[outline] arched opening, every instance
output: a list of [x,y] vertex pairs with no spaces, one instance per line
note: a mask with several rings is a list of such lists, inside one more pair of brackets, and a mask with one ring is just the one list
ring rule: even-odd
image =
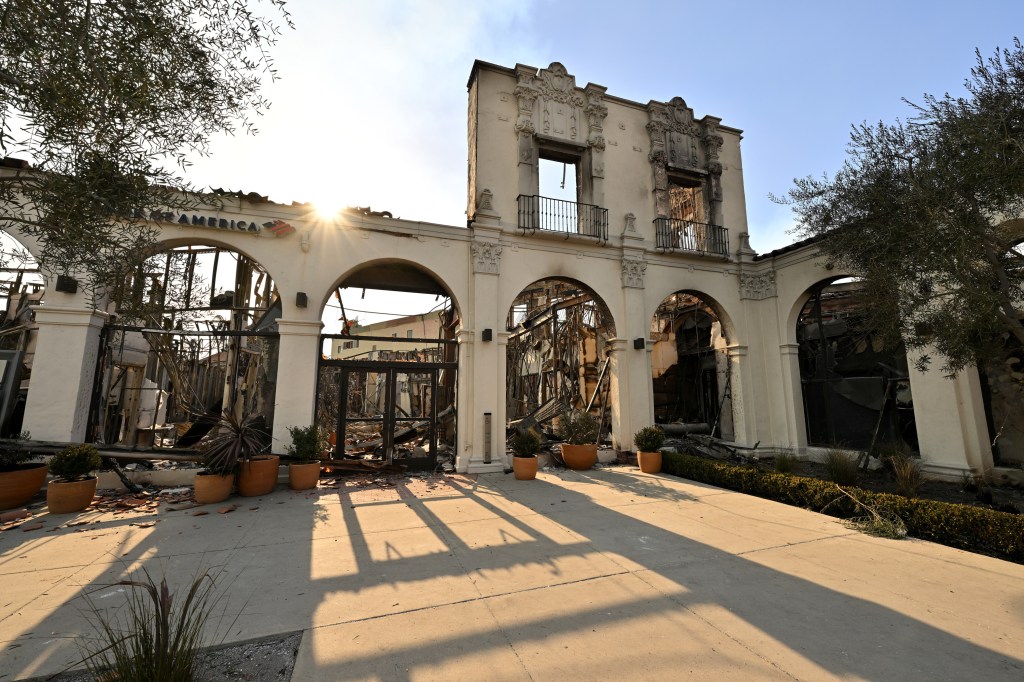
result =
[[[1004,333],[1002,342],[1001,357],[979,362],[978,369],[994,463],[998,466],[1024,466],[1024,346],[1011,333]],[[1015,263],[1024,263],[1024,240],[1016,240],[1007,253]],[[1024,219],[1005,222],[1001,227],[1011,233],[1018,235],[1024,234]],[[1015,306],[1019,316],[1024,317],[1024,301],[1018,301]]]
[[614,321],[604,302],[586,286],[576,281],[559,278],[549,278],[537,281],[526,287],[514,300],[507,316],[506,329],[508,336],[506,351],[506,416],[510,427],[539,425],[542,429],[559,415],[570,409],[586,410],[600,422],[599,442],[611,439],[610,360],[608,342],[615,337]]
[[321,338],[315,420],[333,445],[334,468],[375,466],[381,464],[400,465],[413,470],[432,470],[454,464],[457,420],[456,409],[458,354],[456,335],[460,320],[457,304],[446,286],[435,275],[412,263],[388,261],[366,265],[345,276],[332,291],[320,314],[325,331]]
[[281,314],[281,300],[271,277],[258,262],[236,251],[202,242],[169,247],[151,256],[129,272],[110,295],[111,322],[103,330],[90,417],[90,437],[97,442],[135,447],[193,446],[209,432],[222,414],[228,411],[241,418],[253,417],[268,435],[272,432],[277,378],[278,340],[276,323]]
[[16,436],[20,433],[29,388],[36,341],[36,329],[33,309],[42,302],[45,291],[45,283],[37,261],[21,243],[6,233],[0,233],[0,398],[0,437]]
[[887,444],[917,450],[917,437],[906,353],[903,343],[886,343],[884,338],[869,326],[864,303],[860,296],[863,286],[856,278],[825,280],[812,287],[797,319],[796,337],[798,344],[803,407],[808,445],[837,446],[861,450],[873,450]]
[[691,433],[707,434],[728,440],[733,440],[731,367],[728,356],[728,340],[724,326],[715,305],[697,292],[679,291],[666,297],[657,308],[651,322],[653,403],[655,420],[671,437]]

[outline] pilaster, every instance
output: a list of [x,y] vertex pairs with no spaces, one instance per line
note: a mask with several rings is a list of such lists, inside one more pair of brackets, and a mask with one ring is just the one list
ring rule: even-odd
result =
[[274,452],[284,452],[291,440],[288,426],[307,426],[313,423],[316,397],[318,360],[320,356],[320,336],[322,325],[321,321],[279,319],[277,323],[279,336],[279,346],[272,447]]
[[62,307],[43,304],[36,309],[35,318],[38,330],[23,428],[35,440],[63,442],[82,442],[86,440],[88,415],[99,347],[100,331],[107,319],[107,314],[83,307]]

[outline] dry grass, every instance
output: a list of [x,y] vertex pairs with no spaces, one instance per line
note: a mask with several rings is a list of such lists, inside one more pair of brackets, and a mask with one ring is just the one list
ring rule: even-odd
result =
[[826,469],[829,479],[839,485],[852,485],[856,484],[858,475],[856,458],[851,456],[844,451],[833,448],[828,450],[823,463]]
[[776,456],[774,460],[774,466],[776,472],[783,473],[792,473],[796,467],[797,459],[795,455],[788,453],[784,453]]

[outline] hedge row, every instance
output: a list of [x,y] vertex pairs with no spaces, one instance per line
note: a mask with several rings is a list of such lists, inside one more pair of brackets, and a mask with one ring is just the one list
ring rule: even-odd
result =
[[[843,488],[861,502],[880,511],[894,513],[902,519],[910,535],[949,546],[994,555],[1024,564],[1024,516],[964,505],[920,499],[910,499],[897,495],[872,492],[857,488]],[[840,518],[863,516],[864,512],[832,482],[738,466],[681,453],[664,453],[662,471],[677,476],[821,512]]]

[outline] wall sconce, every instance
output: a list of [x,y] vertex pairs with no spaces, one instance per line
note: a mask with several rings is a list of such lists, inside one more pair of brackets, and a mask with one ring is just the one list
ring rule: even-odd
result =
[[295,303],[296,307],[302,308],[306,308],[308,304],[308,298],[306,292],[297,292],[296,297]]
[[482,331],[482,341],[487,342],[492,341],[493,335],[493,330],[489,328]]
[[645,338],[635,338],[633,344],[633,349],[640,350],[645,349]]
[[67,275],[58,275],[56,279],[55,288],[58,292],[73,294],[77,292],[78,284],[76,279]]

